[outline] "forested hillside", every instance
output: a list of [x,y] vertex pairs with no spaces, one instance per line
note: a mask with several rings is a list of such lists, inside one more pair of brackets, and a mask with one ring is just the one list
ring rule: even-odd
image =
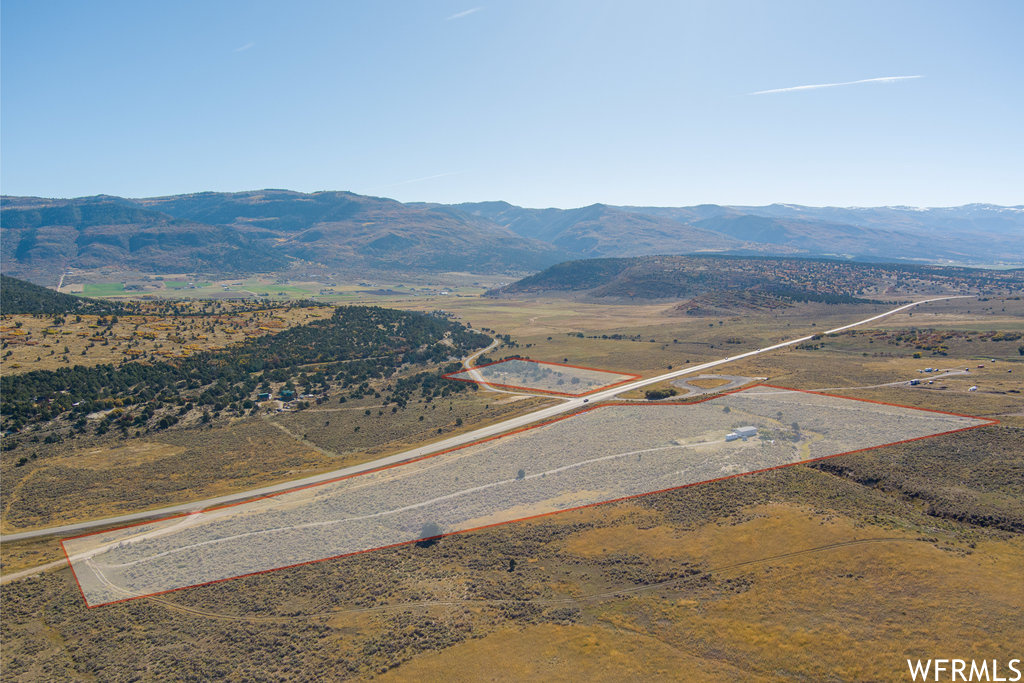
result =
[[855,263],[841,261],[774,257],[690,256],[652,256],[621,259],[596,259],[566,262],[488,293],[492,296],[519,294],[568,293],[587,298],[654,299],[682,299],[711,294],[720,295],[733,293],[791,302],[853,303],[868,300],[886,300],[909,293],[1011,293],[1024,287],[1024,270],[990,270],[953,267]]
[[73,313],[108,314],[124,312],[125,307],[120,304],[101,300],[82,298],[57,292],[48,288],[5,275],[0,275],[0,314],[32,314],[61,315]]
[[[400,366],[442,362],[462,356],[489,343],[491,339],[460,324],[431,315],[374,307],[350,306],[338,308],[330,318],[255,339],[218,351],[200,353],[175,361],[148,364],[137,362],[32,372],[0,379],[4,400],[1,411],[4,429],[15,433],[27,425],[61,418],[76,430],[86,429],[85,415],[115,408],[99,424],[98,429],[168,426],[195,408],[216,412],[229,408],[238,415],[251,408],[258,386],[268,392],[272,383],[287,382],[306,394],[337,381],[342,387],[357,386],[372,378],[391,377]],[[464,390],[465,384],[424,375],[415,384],[430,387],[427,393]],[[67,429],[52,433],[49,438],[59,439]]]
[[267,272],[287,267],[289,261],[284,254],[262,248],[252,236],[230,227],[209,225],[180,219],[136,205],[122,198],[101,196],[69,200],[3,197],[1,213],[3,270],[7,273],[38,279],[53,276],[65,267],[88,269],[112,266],[155,273],[208,272]]
[[572,255],[552,245],[520,236],[493,222],[464,214],[344,192],[299,193],[282,189],[234,193],[204,193],[137,200],[102,196],[63,200],[24,197],[2,198],[3,271],[37,279],[67,266],[86,269],[114,266],[150,273],[193,273],[224,274],[278,272],[299,265],[365,270],[386,270],[504,272],[537,270]]

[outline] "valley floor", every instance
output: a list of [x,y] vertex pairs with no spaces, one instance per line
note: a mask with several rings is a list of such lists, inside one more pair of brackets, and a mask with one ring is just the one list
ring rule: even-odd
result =
[[[1024,331],[1024,309],[1017,300],[943,302],[860,329],[715,369],[723,375],[770,378],[772,384],[996,419],[997,425],[441,539],[432,545],[399,547],[96,609],[87,610],[66,567],[3,585],[3,673],[7,680],[204,678],[294,680],[380,676],[399,680],[507,678],[546,680],[696,679],[906,680],[906,658],[951,657],[1009,660],[1024,635],[1024,478],[1024,359],[1012,334]],[[437,429],[466,429],[503,411],[525,411],[542,400],[481,391],[379,417],[369,401],[231,423],[158,440],[131,439],[92,454],[67,448],[24,465],[4,498],[5,531],[134,508],[159,486],[167,502],[290,476],[345,459],[386,452],[386,444],[413,443]],[[468,297],[446,301],[446,309],[479,327],[510,334],[516,345],[493,353],[652,375],[869,316],[874,306],[810,306],[780,314],[713,318],[669,316],[669,306],[573,305],[556,300],[489,300]],[[58,559],[55,539],[2,545],[4,574]],[[962,370],[929,383],[925,367]]]

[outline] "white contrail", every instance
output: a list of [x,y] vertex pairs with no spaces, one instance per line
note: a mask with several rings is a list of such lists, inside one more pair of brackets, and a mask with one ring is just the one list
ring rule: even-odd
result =
[[457,20],[463,18],[479,11],[483,8],[481,7],[476,7],[470,9],[459,12],[447,17],[445,21]]
[[925,76],[919,75],[911,75],[907,76],[894,76],[864,79],[846,82],[803,85],[784,88],[766,90],[753,92],[747,94],[754,95],[773,94],[835,87],[869,83],[889,83],[907,80],[923,78]]

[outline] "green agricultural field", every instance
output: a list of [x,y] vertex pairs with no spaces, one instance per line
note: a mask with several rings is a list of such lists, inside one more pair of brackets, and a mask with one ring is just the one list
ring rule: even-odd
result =
[[282,284],[275,284],[265,285],[267,284],[252,288],[256,294],[261,295],[267,294],[272,297],[288,297],[297,298],[308,297],[316,293],[311,288]]
[[82,295],[88,297],[100,297],[124,294],[125,292],[124,284],[120,282],[113,282],[109,283],[84,283],[83,288]]
[[195,289],[208,287],[212,284],[207,281],[172,280],[164,280],[164,284],[168,289],[177,290],[184,289],[190,284],[194,285]]

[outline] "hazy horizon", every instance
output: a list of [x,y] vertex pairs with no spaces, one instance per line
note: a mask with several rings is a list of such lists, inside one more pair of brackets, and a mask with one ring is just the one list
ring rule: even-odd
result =
[[[970,206],[989,206],[1005,209],[1024,210],[1024,203],[1016,204],[1002,204],[984,201],[975,201],[958,204],[923,206],[903,204],[869,205],[823,205],[800,204],[796,202],[775,201],[764,204],[699,202],[694,204],[657,205],[621,204],[599,201],[584,205],[560,206],[524,206],[501,198],[468,200],[453,203],[424,200],[416,200],[404,201],[393,196],[368,194],[364,196],[410,204],[434,204],[449,205],[505,202],[521,208],[541,210],[548,209],[571,210],[597,205],[626,208],[684,208],[715,205],[730,208],[760,208],[770,206],[779,206],[821,209],[864,209],[885,208],[899,210],[931,210],[954,209]],[[70,201],[107,196],[131,200],[153,199],[166,197],[195,195],[207,193],[220,194],[234,194],[279,191],[307,194],[345,192],[363,195],[361,193],[346,189],[320,189],[307,192],[289,188],[266,187],[235,190],[206,190],[168,194],[164,193],[142,196],[117,195],[105,192],[89,195],[63,196],[22,195],[2,194],[2,198],[34,198],[61,201]]]
[[498,198],[520,206],[565,208],[590,205],[685,206],[708,203],[749,207],[781,202],[811,206],[954,206],[972,203],[1021,204],[1024,138],[1018,119],[1023,106],[1024,48],[1017,37],[1024,6],[1011,1],[971,5],[925,2],[650,2],[595,5],[581,0],[534,2],[345,3],[187,2],[172,5],[10,1],[2,5],[2,193],[67,197],[103,194],[132,197],[284,186],[307,192],[330,186],[405,201],[456,203]]

